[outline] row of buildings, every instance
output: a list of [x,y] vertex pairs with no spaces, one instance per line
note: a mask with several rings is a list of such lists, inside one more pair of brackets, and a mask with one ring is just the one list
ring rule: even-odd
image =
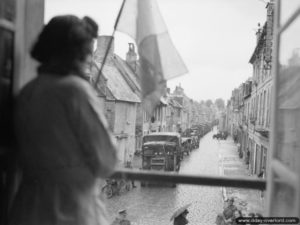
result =
[[259,25],[256,34],[257,43],[253,53],[250,58],[249,63],[251,63],[253,68],[253,75],[232,91],[232,95],[227,104],[225,118],[226,116],[226,127],[239,145],[240,157],[243,157],[246,163],[249,164],[249,169],[252,174],[259,175],[263,170],[264,174],[267,163],[267,156],[270,146],[270,126],[271,104],[271,99],[273,88],[271,68],[272,56],[273,34],[273,24],[274,4],[272,0],[266,5],[267,13],[267,17],[266,21],[262,27]]
[[[87,69],[88,79],[96,88],[102,106],[103,112],[108,120],[109,126],[116,140],[117,145],[119,162],[120,166],[124,166],[131,162],[133,157],[134,153],[141,150],[142,139],[143,135],[153,132],[165,131],[172,132],[180,132],[185,130],[193,125],[214,120],[212,109],[206,107],[186,96],[183,89],[179,84],[171,94],[171,90],[167,88],[165,94],[161,97],[160,102],[151,116],[143,110],[141,103],[142,90],[141,89],[139,73],[140,67],[138,57],[133,43],[129,43],[129,46],[125,61],[114,53],[114,42],[112,36],[99,36],[97,42],[97,47],[94,53],[93,59],[90,65]],[[109,45],[110,46],[101,75],[97,78]]]

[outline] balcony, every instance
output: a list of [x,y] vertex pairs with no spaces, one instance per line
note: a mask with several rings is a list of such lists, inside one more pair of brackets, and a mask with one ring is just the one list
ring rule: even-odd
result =
[[255,128],[255,132],[259,133],[260,135],[266,138],[269,138],[269,129],[262,126],[259,126]]
[[248,92],[246,92],[243,97],[245,99],[249,98],[251,96],[251,92],[246,93]]

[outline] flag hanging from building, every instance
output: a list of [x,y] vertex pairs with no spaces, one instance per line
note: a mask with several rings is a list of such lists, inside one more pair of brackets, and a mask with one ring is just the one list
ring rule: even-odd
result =
[[169,35],[167,28],[161,15],[157,4],[155,0],[125,0],[120,16],[115,28],[118,31],[126,33],[136,41],[139,55],[140,66],[140,70],[143,104],[147,112],[151,113],[165,91],[166,87],[166,81],[177,76],[182,75],[188,72],[186,67],[179,54],[173,44]]

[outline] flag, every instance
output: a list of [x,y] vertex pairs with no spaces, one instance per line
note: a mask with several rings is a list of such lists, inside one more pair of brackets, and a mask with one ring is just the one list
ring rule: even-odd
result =
[[187,73],[187,69],[179,54],[175,48],[170,37],[165,23],[161,15],[157,4],[155,0],[125,0],[122,10],[120,14],[115,28],[116,30],[127,34],[135,40],[137,45],[140,63],[140,72],[143,105],[147,112],[151,114],[163,94],[166,90],[166,81],[177,76]]

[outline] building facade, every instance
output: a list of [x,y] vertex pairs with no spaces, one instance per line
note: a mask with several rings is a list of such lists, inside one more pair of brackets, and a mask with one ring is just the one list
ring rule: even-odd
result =
[[262,28],[259,27],[256,34],[257,38],[257,44],[249,62],[252,64],[253,70],[253,77],[251,105],[252,105],[251,112],[251,136],[249,140],[251,144],[251,172],[254,174],[258,174],[263,170],[265,170],[267,162],[267,157],[270,147],[270,139],[269,135],[270,129],[271,101],[272,92],[273,88],[271,68],[273,37],[273,20],[274,3],[267,3],[266,10],[267,8],[267,20]]
[[[136,150],[136,133],[137,111],[138,106],[141,102],[140,97],[134,90],[137,89],[136,84],[129,78],[132,76],[130,66],[114,53],[114,43],[112,39],[110,49],[106,58],[105,65],[102,69],[98,83],[96,85],[99,97],[103,103],[103,110],[116,141],[118,152],[119,165],[122,167],[126,166],[131,161]],[[91,67],[91,72],[90,74],[92,82],[96,82],[108,45],[112,37],[110,36],[98,36],[97,48],[94,54],[93,60],[94,62]]]
[[249,169],[252,175],[258,175],[267,168],[267,157],[270,147],[270,139],[269,135],[270,129],[271,99],[273,87],[272,86],[272,76],[271,72],[273,29],[273,20],[274,3],[271,1],[266,5],[267,15],[266,21],[262,28],[259,24],[256,34],[256,45],[253,53],[249,61],[252,65],[253,71],[252,77],[248,79],[232,92],[230,103],[227,107],[227,117],[232,117],[227,119],[227,130],[231,132],[236,142],[239,143],[240,149],[240,157],[243,157],[246,163],[249,164]]

